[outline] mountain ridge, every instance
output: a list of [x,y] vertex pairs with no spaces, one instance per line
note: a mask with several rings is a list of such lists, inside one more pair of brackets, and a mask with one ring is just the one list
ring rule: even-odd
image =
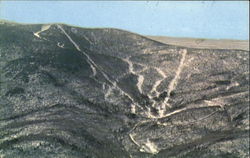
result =
[[[163,44],[180,46],[181,47],[195,48],[202,49],[227,49],[244,50],[249,51],[249,40],[228,39],[213,39],[201,38],[181,37],[162,36],[148,35],[144,35],[122,29],[109,27],[84,27],[75,25],[71,25],[63,23],[39,23],[35,24],[27,23],[22,23],[7,21],[9,20],[0,19],[0,23],[5,24],[24,25],[58,25],[56,24],[62,25],[66,25],[72,27],[83,29],[96,30],[102,30],[102,29],[122,31],[132,34],[138,35],[153,41],[162,43]],[[235,45],[231,48],[227,48],[229,47],[227,46],[216,45],[216,42],[224,42]],[[208,44],[211,40],[212,44]]]

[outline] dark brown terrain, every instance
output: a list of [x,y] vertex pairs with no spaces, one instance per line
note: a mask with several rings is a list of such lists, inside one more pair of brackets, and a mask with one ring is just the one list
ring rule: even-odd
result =
[[1,22],[0,27],[0,145],[0,158],[7,158],[19,157],[24,158],[33,157],[74,158],[198,158],[249,158],[249,52],[245,45],[237,47],[237,42],[230,48],[224,45],[223,47],[206,48],[179,42],[171,43],[160,41],[156,41],[140,35],[117,29],[92,29],[75,27],[62,24],[32,25],[24,25],[5,22]]

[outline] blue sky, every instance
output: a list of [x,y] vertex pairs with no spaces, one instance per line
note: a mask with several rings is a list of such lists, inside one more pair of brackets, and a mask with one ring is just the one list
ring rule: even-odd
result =
[[178,37],[214,38],[215,39],[249,39],[249,3],[245,1],[195,1],[193,2],[163,1],[84,1],[0,1],[0,18],[13,21],[25,23],[53,23],[57,22],[70,24],[85,27],[106,27],[119,28],[146,35],[156,35]]

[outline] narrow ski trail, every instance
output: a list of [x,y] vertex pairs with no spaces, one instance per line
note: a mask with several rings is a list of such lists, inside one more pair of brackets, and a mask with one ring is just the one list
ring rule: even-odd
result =
[[79,46],[70,36],[63,28],[62,26],[58,25],[57,26],[64,34],[74,46],[75,48],[85,56],[87,57],[87,61],[91,67],[91,68],[93,72],[93,76],[96,76],[97,72],[97,69],[104,77],[112,86],[109,87],[107,94],[105,94],[105,97],[109,97],[108,96],[111,92],[113,88],[114,88],[118,89],[121,93],[123,95],[127,96],[132,102],[131,108],[131,112],[135,113],[135,105],[132,103],[135,103],[139,108],[143,108],[136,103],[132,96],[131,96],[120,88],[115,81],[112,81],[104,71],[100,68],[99,67],[87,53],[81,50]]

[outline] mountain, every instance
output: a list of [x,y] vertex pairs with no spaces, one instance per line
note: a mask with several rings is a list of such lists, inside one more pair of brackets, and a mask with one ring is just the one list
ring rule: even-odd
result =
[[227,49],[206,49],[192,48],[161,43],[140,35],[117,29],[111,29],[107,28],[99,29],[81,28],[62,24],[42,24],[27,25],[5,22],[0,22],[0,29],[0,122],[0,157],[7,158],[17,157],[24,158],[44,157],[89,158],[162,158],[168,157],[183,158],[249,157],[249,52],[245,50]]

